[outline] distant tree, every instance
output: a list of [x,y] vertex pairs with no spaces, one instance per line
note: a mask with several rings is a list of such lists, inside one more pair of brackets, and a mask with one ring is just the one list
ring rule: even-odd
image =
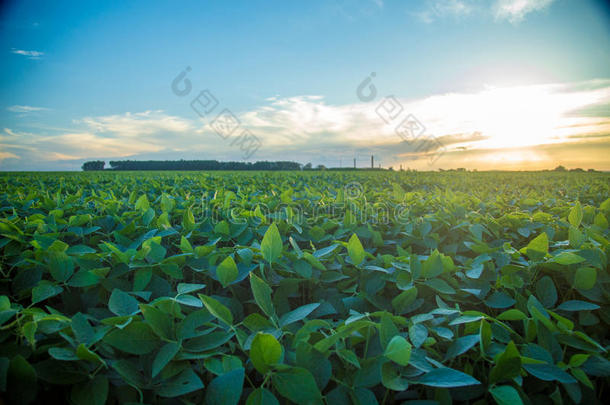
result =
[[581,168],[574,168],[576,169],[571,169],[570,172],[583,172],[585,171]]
[[325,170],[327,169],[325,165],[320,164],[315,168],[318,170]]
[[82,170],[85,171],[104,170],[105,162],[103,161],[87,161],[89,162],[85,162],[82,166]]
[[586,171],[590,172],[596,172],[596,170],[591,168]]
[[230,162],[222,162],[214,160],[190,160],[168,161],[132,161],[128,160],[124,161],[109,161],[112,170],[213,170],[301,170],[300,163],[288,161],[258,161],[254,163],[229,161]]
[[311,170],[312,168],[312,164],[310,163],[308,163],[304,165],[303,168],[305,170]]
[[554,171],[563,172],[567,171],[565,167],[561,165],[557,166],[554,170]]
[[392,166],[389,166],[388,169],[389,171],[393,171],[394,170]]

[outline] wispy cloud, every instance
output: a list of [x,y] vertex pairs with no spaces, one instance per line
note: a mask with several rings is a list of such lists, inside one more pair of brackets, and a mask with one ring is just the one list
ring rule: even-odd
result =
[[10,152],[6,152],[0,151],[0,162],[4,160],[5,159],[13,158],[15,159],[19,159],[19,156],[16,155]]
[[41,59],[41,58],[44,54],[44,52],[33,50],[23,50],[12,48],[11,53],[28,57],[28,59]]
[[444,18],[461,18],[471,16],[476,14],[494,18],[498,21],[508,21],[511,23],[516,24],[524,20],[527,14],[543,10],[549,7],[556,0],[446,0],[427,0],[422,8],[410,13],[421,21],[428,24]]
[[421,21],[425,23],[432,23],[438,19],[449,17],[460,18],[471,14],[475,9],[475,5],[469,0],[427,0],[423,9],[411,13],[414,15]]
[[505,19],[512,23],[518,23],[522,21],[527,14],[538,11],[542,11],[551,5],[556,0],[497,0],[494,6],[495,17],[500,20]]
[[133,113],[129,112],[121,114],[93,117],[86,117],[81,120],[74,121],[77,123],[83,123],[92,131],[98,133],[113,133],[118,136],[127,137],[133,137],[145,135],[149,135],[160,132],[183,132],[192,129],[193,123],[189,120],[184,119],[180,117],[168,115],[160,110],[148,111]]
[[49,110],[48,108],[23,105],[15,105],[7,107],[7,110],[16,113],[27,113],[41,111]]

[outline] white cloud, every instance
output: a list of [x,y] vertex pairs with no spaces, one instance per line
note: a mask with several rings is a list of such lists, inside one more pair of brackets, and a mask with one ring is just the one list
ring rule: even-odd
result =
[[23,50],[12,48],[11,51],[14,54],[22,55],[28,57],[28,59],[40,59],[44,54],[44,52],[33,50]]
[[14,154],[13,153],[0,151],[0,161],[10,158],[19,159],[19,156],[18,156]]
[[157,152],[164,149],[164,145],[159,145],[146,139],[136,139],[121,137],[106,137],[86,132],[80,133],[70,133],[52,137],[47,140],[48,144],[54,145],[56,153],[68,156],[72,159],[84,158],[101,156],[124,157],[147,152]]
[[7,110],[12,112],[19,113],[28,113],[32,112],[49,110],[48,108],[23,105],[15,105],[7,107]]
[[110,132],[122,136],[128,136],[132,137],[136,136],[149,135],[160,132],[183,132],[192,129],[193,125],[191,121],[175,116],[168,115],[159,110],[153,111],[146,111],[138,113],[128,113],[94,117],[86,117],[74,123],[84,123],[92,132],[105,133]]
[[497,0],[494,6],[495,17],[500,20],[505,19],[512,23],[519,23],[524,19],[526,15],[532,12],[543,10],[552,4],[554,0]]
[[458,18],[470,15],[476,8],[475,4],[472,3],[472,0],[428,0],[425,4],[424,8],[418,11],[411,13],[414,15],[421,21],[425,23],[431,23],[441,18],[450,17]]
[[550,6],[555,0],[446,0],[427,0],[424,4],[423,8],[410,13],[424,23],[432,23],[440,19],[449,17],[454,18],[458,18],[467,17],[476,14],[481,14],[487,16],[493,15],[497,21],[506,20],[514,24],[518,23],[524,20],[525,16],[530,13],[543,10]]

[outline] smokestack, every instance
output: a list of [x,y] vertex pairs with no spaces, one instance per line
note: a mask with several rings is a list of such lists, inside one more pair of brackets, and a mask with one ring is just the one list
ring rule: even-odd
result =
[[374,157],[375,156],[371,155],[371,169],[374,169]]
[[354,163],[354,169],[356,169],[356,159],[355,157],[353,161]]

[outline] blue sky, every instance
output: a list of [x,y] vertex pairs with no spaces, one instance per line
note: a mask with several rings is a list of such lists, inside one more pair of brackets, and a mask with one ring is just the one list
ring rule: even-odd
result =
[[[354,155],[363,167],[372,153],[383,166],[413,167],[424,170],[455,167],[486,168],[549,168],[557,164],[610,170],[610,10],[603,0],[433,0],[411,1],[338,0],[334,1],[70,2],[4,2],[0,13],[0,84],[0,170],[73,170],[89,159],[170,159],[273,160],[288,159],[334,166],[351,164]],[[202,119],[190,106],[191,101],[206,88],[219,105]],[[219,134],[213,119],[226,108],[239,121],[233,134]],[[170,84],[188,65],[192,91],[186,96],[175,95]],[[359,98],[355,89],[374,72],[371,84],[378,94],[371,100]],[[388,123],[380,114],[391,100],[403,113]],[[406,116],[422,130],[401,133],[396,129]],[[237,137],[244,132],[259,146],[246,152]],[[424,137],[436,146],[420,147]]]

